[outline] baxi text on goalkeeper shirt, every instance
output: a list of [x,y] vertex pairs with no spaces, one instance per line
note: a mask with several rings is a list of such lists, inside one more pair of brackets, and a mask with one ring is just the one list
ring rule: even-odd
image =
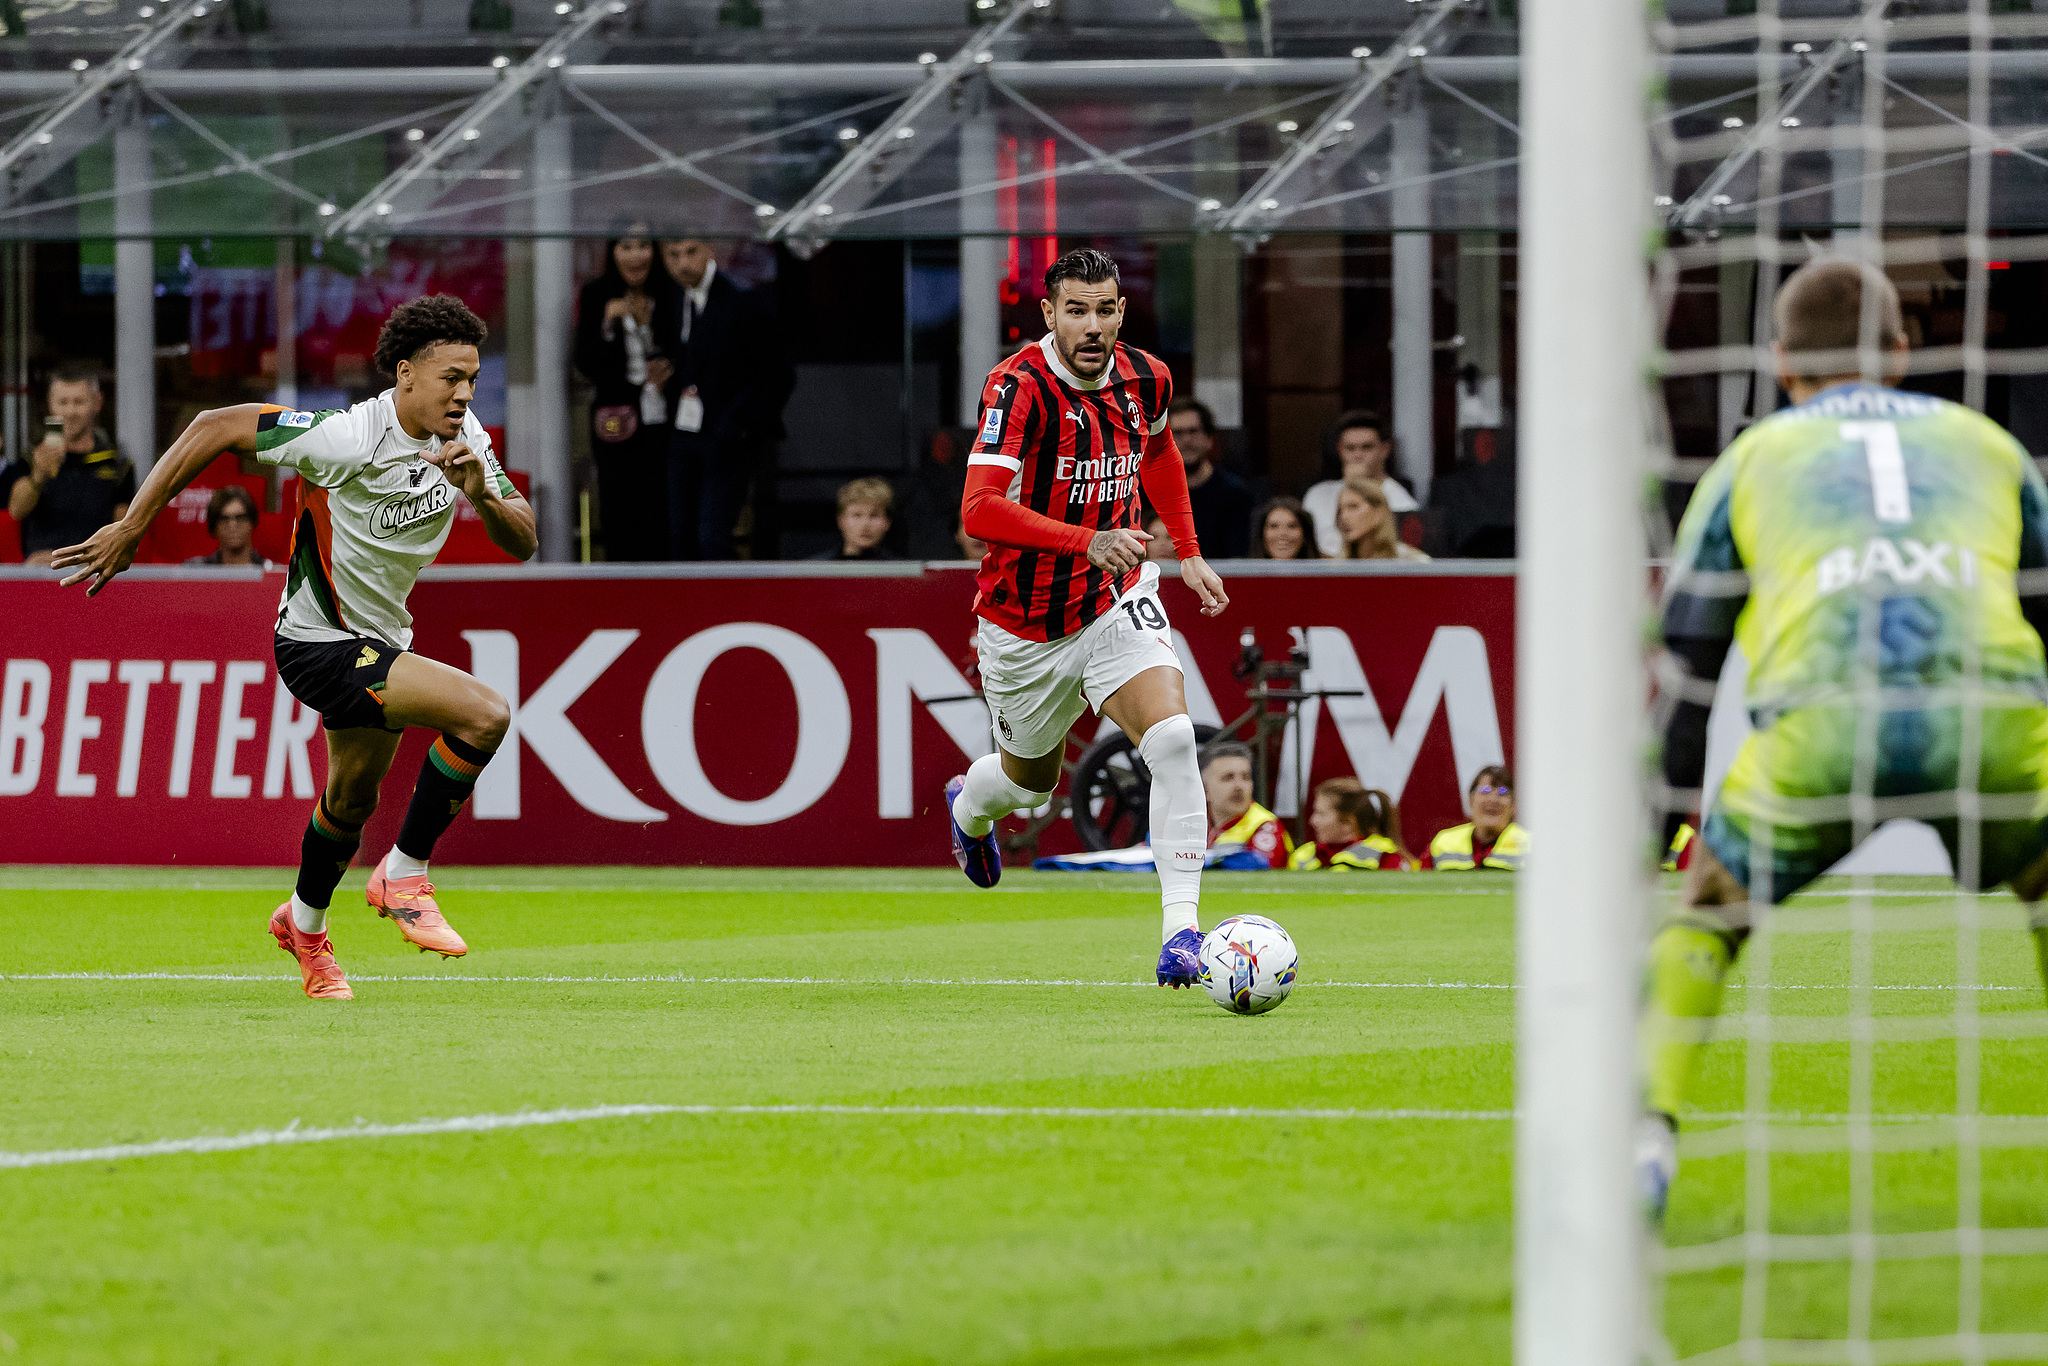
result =
[[[340,641],[368,635],[402,649],[411,647],[412,619],[405,604],[419,573],[437,555],[451,530],[461,492],[426,455],[444,444],[437,436],[419,440],[407,434],[397,418],[390,390],[345,410],[305,412],[266,405],[258,418],[257,459],[296,470],[300,477],[300,492],[277,631],[285,639],[306,642]],[[457,437],[480,459],[501,497],[515,495],[481,423],[468,412]]]
[[1933,690],[1955,686],[1974,667],[1989,690],[2048,702],[2048,675],[2041,639],[2023,616],[2016,574],[2048,567],[2048,490],[2025,448],[1990,420],[1961,404],[1866,383],[1844,383],[1758,422],[1735,440],[1700,481],[1679,530],[1664,612],[1667,640],[1736,640],[1749,660],[1748,704],[1758,725],[1803,706],[1856,707],[1869,665],[1884,687]]

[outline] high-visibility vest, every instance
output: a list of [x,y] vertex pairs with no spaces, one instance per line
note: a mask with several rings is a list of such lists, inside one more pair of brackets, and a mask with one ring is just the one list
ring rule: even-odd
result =
[[1285,869],[1294,847],[1278,817],[1254,801],[1240,818],[1229,826],[1214,833],[1210,841],[1211,851],[1233,846],[1250,849],[1265,857],[1271,867]]
[[1683,823],[1679,828],[1662,862],[1661,866],[1664,871],[1677,871],[1687,866],[1689,862],[1688,852],[1697,832],[1689,823]]
[[1482,863],[1474,865],[1474,825],[1470,823],[1442,830],[1430,843],[1430,857],[1436,870],[1472,870],[1477,866],[1487,869],[1512,871],[1519,867],[1528,854],[1528,836],[1522,828],[1512,822],[1501,831],[1495,844]]
[[1398,867],[1401,862],[1398,847],[1384,835],[1373,835],[1341,848],[1325,861],[1322,856],[1322,846],[1312,841],[1305,842],[1295,849],[1289,863],[1290,869],[1303,871],[1344,869],[1357,870],[1378,870],[1384,867]]

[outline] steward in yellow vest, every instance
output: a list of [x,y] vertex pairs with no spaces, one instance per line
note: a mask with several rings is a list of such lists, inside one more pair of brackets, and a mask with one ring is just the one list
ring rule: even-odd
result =
[[1528,837],[1522,828],[1512,823],[1502,829],[1492,845],[1477,841],[1474,823],[1468,823],[1441,831],[1431,842],[1430,851],[1431,866],[1437,870],[1461,870],[1486,869],[1512,871],[1518,868],[1527,855]]
[[1262,856],[1269,868],[1286,868],[1293,849],[1292,842],[1277,815],[1253,801],[1240,817],[1228,826],[1211,832],[1210,847],[1212,859],[1236,850],[1244,850]]
[[1202,771],[1210,822],[1208,867],[1286,869],[1293,845],[1276,815],[1253,800],[1254,787],[1249,746],[1228,742],[1212,746]]
[[1691,823],[1681,823],[1661,863],[1662,870],[1668,872],[1684,870],[1690,863],[1690,850],[1697,833]]
[[1362,871],[1395,870],[1404,866],[1403,856],[1392,840],[1382,835],[1373,835],[1346,845],[1326,845],[1319,841],[1306,842],[1296,847],[1289,861],[1289,869],[1303,871],[1345,869]]
[[1528,834],[1514,823],[1515,803],[1511,771],[1504,765],[1490,765],[1477,772],[1468,792],[1468,805],[1474,821],[1440,831],[1430,844],[1430,866],[1438,870],[1462,870],[1485,869],[1512,871],[1519,867],[1528,854]]
[[1398,810],[1385,792],[1365,788],[1355,777],[1330,778],[1316,787],[1308,823],[1315,838],[1295,850],[1287,865],[1294,870],[1389,870],[1401,868],[1409,861],[1400,843]]

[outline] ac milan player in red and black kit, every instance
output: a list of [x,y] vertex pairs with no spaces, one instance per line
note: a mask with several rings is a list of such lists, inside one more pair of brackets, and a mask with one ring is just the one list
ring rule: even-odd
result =
[[1183,580],[1212,617],[1228,606],[1222,581],[1200,557],[1182,459],[1166,426],[1172,379],[1158,359],[1116,342],[1125,311],[1113,260],[1084,248],[1064,255],[1046,271],[1043,310],[1049,334],[996,367],[986,387],[962,505],[962,529],[990,545],[981,565],[976,602],[980,670],[999,748],[947,785],[955,858],[976,885],[993,886],[1002,871],[993,825],[1003,815],[1045,804],[1059,780],[1066,733],[1087,705],[1111,719],[1134,741],[1152,776],[1149,841],[1162,886],[1163,932],[1157,975],[1160,985],[1192,986],[1199,970],[1199,883],[1206,851],[1207,809],[1180,668],[1158,590],[1158,564],[1145,559],[1140,489],[1171,535]]

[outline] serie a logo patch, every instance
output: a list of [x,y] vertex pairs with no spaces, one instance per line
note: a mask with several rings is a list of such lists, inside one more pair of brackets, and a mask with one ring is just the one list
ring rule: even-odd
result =
[[979,437],[980,442],[987,444],[995,443],[1000,440],[1004,419],[1003,409],[991,407],[987,412]]
[[314,423],[314,416],[313,412],[293,410],[279,413],[276,420],[276,426],[292,428],[310,428]]

